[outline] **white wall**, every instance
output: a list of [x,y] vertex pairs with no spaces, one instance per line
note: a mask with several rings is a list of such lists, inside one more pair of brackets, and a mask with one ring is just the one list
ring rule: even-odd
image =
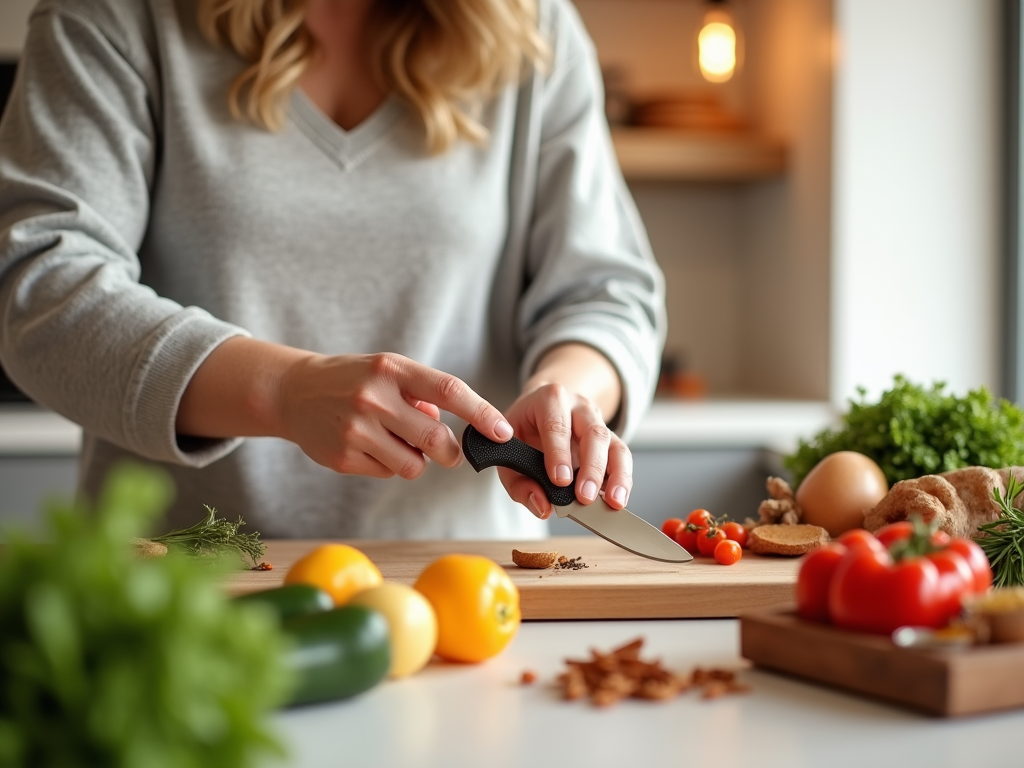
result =
[[956,393],[982,384],[999,391],[1000,278],[999,61],[1000,20],[998,0],[835,0],[839,58],[835,79],[831,368],[831,400],[841,404],[862,384],[874,393],[890,384],[894,373],[902,372],[917,382],[946,381]]
[[38,0],[0,0],[0,58],[14,58],[18,55],[25,37],[28,15]]

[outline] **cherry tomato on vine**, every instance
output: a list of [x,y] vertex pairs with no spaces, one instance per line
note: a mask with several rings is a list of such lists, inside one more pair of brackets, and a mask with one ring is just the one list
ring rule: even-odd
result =
[[700,532],[707,529],[687,523],[678,529],[674,538],[677,543],[692,554],[698,553],[697,544],[697,537]]
[[712,556],[716,547],[719,542],[727,540],[725,532],[721,528],[715,527],[700,530],[697,536],[697,548],[701,555],[708,556]]
[[719,563],[725,565],[732,565],[739,561],[742,557],[742,547],[738,542],[729,539],[719,540],[713,551],[715,560]]
[[686,522],[697,526],[706,527],[710,527],[713,521],[713,519],[709,511],[705,509],[696,509],[691,511],[687,517]]
[[667,536],[674,539],[677,532],[685,523],[681,518],[668,518],[663,523],[660,530]]
[[748,535],[747,531],[741,523],[729,521],[720,526],[726,535],[727,539],[738,543],[741,548],[747,546]]

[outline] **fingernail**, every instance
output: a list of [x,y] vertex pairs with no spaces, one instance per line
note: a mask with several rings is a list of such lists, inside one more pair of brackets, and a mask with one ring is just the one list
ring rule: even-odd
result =
[[537,517],[541,519],[545,519],[545,515],[541,510],[538,500],[535,494],[531,493],[528,500],[531,512]]
[[513,428],[507,421],[499,421],[494,428],[495,433],[499,438],[504,440],[513,436]]
[[587,480],[582,487],[582,495],[589,500],[593,500],[596,496],[598,488],[595,482],[591,480]]
[[626,489],[622,486],[617,486],[611,490],[611,498],[618,503],[624,505],[626,501]]
[[567,465],[561,464],[556,466],[555,472],[556,480],[562,481],[571,480],[572,478],[572,469]]

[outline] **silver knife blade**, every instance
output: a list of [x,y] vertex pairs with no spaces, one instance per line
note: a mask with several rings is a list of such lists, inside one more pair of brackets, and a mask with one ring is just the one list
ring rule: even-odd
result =
[[694,558],[688,551],[655,527],[626,509],[616,510],[610,507],[600,497],[588,506],[575,501],[564,506],[554,505],[555,512],[560,519],[567,517],[612,543],[634,554],[659,561],[674,563],[690,562]]

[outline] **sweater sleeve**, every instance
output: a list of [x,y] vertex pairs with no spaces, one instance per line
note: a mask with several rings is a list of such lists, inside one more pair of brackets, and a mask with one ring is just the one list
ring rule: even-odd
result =
[[564,342],[582,342],[602,352],[616,368],[624,389],[620,409],[611,425],[627,442],[649,406],[657,380],[665,332],[664,283],[639,216],[617,164],[603,108],[603,89],[595,51],[573,9],[566,3],[554,2],[552,39],[555,59],[542,93],[542,118],[535,203],[528,245],[527,286],[519,309],[518,324],[526,354],[520,374],[525,381],[547,349]]
[[179,440],[173,427],[180,398],[193,373],[212,350],[229,337],[247,333],[195,307],[185,307],[161,297],[139,282],[142,268],[138,254],[146,232],[152,190],[159,163],[159,77],[151,58],[139,54],[141,35],[119,39],[114,24],[105,32],[93,19],[42,5],[32,18],[17,81],[0,128],[0,359],[10,378],[33,399],[81,425],[85,431],[147,458],[201,467],[235,448],[236,440]]

